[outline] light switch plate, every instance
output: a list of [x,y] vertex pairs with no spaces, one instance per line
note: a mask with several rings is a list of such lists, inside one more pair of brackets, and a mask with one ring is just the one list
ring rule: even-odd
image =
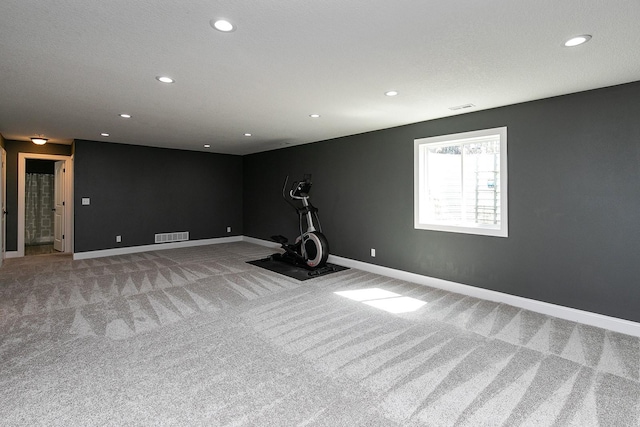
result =
[[90,205],[90,198],[82,198],[82,205]]

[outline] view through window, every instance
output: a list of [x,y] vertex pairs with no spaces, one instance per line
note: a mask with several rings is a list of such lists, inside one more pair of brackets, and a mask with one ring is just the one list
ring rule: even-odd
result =
[[506,127],[456,134],[415,140],[415,228],[422,229],[478,234],[503,237],[508,236],[507,219],[507,142]]

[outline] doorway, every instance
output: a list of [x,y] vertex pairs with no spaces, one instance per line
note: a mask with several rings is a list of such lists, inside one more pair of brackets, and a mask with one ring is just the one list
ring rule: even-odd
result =
[[54,199],[56,161],[40,159],[26,159],[25,182],[25,256],[54,253],[54,226],[56,213]]
[[72,158],[68,156],[27,153],[19,153],[18,168],[18,237],[17,257],[50,253],[73,253],[72,223],[73,204],[72,189]]

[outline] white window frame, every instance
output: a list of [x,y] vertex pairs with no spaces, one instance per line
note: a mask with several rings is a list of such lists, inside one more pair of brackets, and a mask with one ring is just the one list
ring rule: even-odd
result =
[[[507,127],[502,127],[418,139],[414,139],[414,228],[418,229],[462,233],[499,237],[508,237],[508,182],[507,159]],[[421,197],[427,197],[427,167],[424,163],[424,151],[427,147],[437,145],[444,146],[470,143],[495,135],[499,135],[500,145],[500,152],[499,161],[500,169],[499,178],[500,192],[499,196],[500,204],[500,223],[496,225],[477,224],[473,225],[457,223],[453,221],[449,222],[420,222],[420,215]]]

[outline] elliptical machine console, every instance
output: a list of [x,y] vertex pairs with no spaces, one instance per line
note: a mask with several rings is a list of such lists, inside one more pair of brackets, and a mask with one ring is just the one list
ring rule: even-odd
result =
[[[282,188],[282,195],[285,201],[295,209],[299,217],[300,234],[294,244],[289,244],[287,238],[281,235],[271,236],[273,240],[280,243],[285,252],[281,254],[275,254],[270,257],[274,260],[283,261],[313,270],[325,267],[329,252],[328,241],[322,233],[317,208],[313,206],[309,200],[309,193],[312,185],[311,175],[307,174],[299,181],[294,182],[286,195],[286,190],[288,179],[287,175]],[[306,231],[304,226],[306,220]]]

